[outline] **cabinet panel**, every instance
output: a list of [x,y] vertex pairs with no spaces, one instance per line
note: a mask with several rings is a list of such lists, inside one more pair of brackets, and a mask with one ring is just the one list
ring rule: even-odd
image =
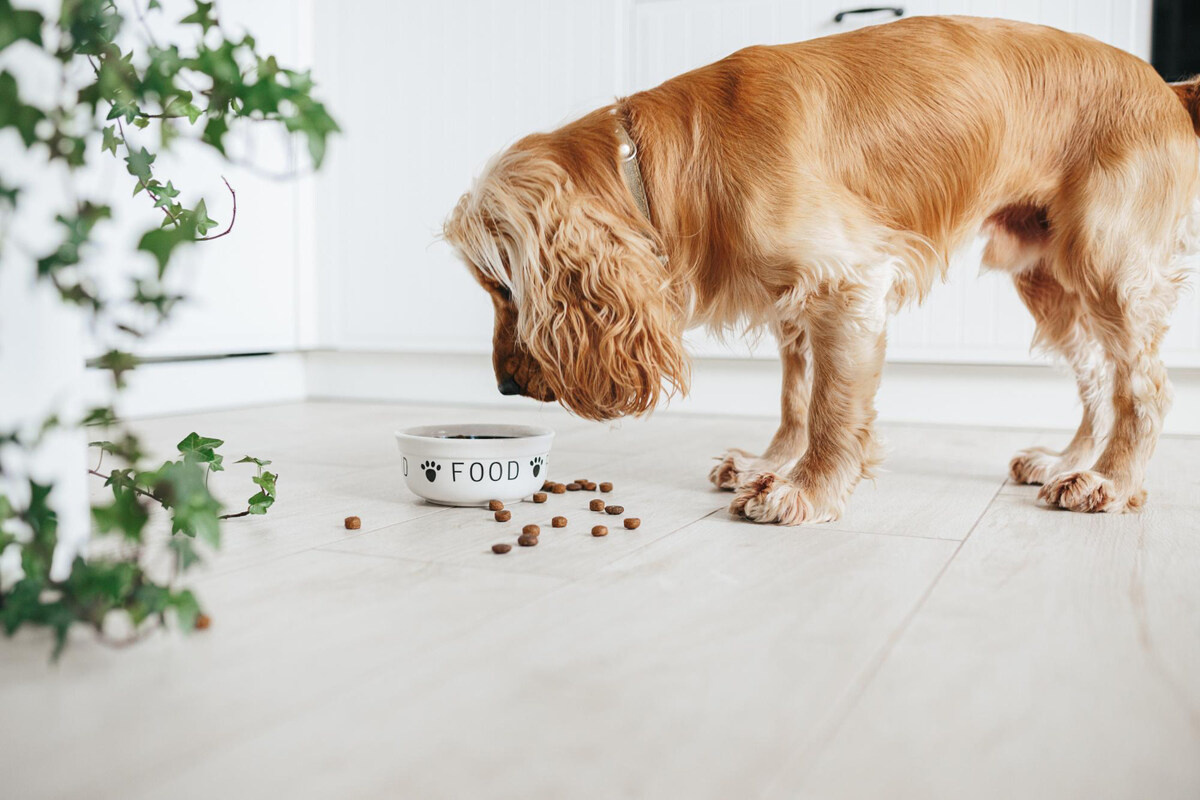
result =
[[[890,12],[848,16],[841,24],[833,22],[837,12],[862,5],[845,0],[796,3],[785,0],[647,0],[633,4],[630,90],[649,88],[680,73],[711,62],[747,45],[797,41],[895,20]],[[1028,362],[1033,323],[1005,275],[979,273],[980,243],[974,243],[954,259],[946,285],[937,287],[922,307],[904,311],[891,322],[889,354],[892,359],[977,362]],[[901,3],[909,14],[961,14],[1003,17],[1044,24],[1090,35],[1145,57],[1148,53],[1148,6],[1140,0],[919,0]],[[1195,292],[1184,295],[1164,347],[1171,364],[1200,364],[1200,300]],[[696,352],[718,356],[772,355],[774,348],[769,338],[751,346],[739,341],[722,343],[696,331],[689,338]]]

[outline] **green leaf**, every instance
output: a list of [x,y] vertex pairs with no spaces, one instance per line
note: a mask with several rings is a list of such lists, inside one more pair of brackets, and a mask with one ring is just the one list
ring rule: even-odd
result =
[[36,130],[37,124],[45,118],[45,113],[36,107],[23,103],[19,97],[16,79],[10,72],[0,73],[0,130],[9,127],[15,127],[27,149],[38,140]]
[[135,492],[131,489],[113,485],[114,500],[108,505],[93,505],[92,516],[99,533],[119,532],[129,541],[141,541],[143,530],[149,518],[148,513]]
[[172,592],[166,604],[175,610],[180,628],[186,631],[194,630],[197,617],[201,611],[198,601],[190,590],[183,590],[178,592]]
[[212,26],[216,24],[216,19],[212,12],[213,6],[213,2],[205,2],[198,0],[195,4],[195,11],[181,19],[179,24],[196,24],[201,26],[202,30],[206,33]]
[[39,12],[32,10],[15,10],[9,0],[0,0],[0,52],[15,42],[25,40],[40,47],[43,43],[41,35],[41,30],[44,20],[43,16]]
[[161,280],[175,249],[181,245],[195,241],[195,227],[189,222],[185,221],[176,227],[154,229],[143,234],[136,249],[153,255],[158,265],[158,276]]
[[155,160],[156,156],[148,152],[143,146],[140,150],[129,149],[129,153],[125,158],[128,172],[139,179],[143,184],[148,183],[152,177],[151,166]]
[[175,554],[177,567],[180,573],[187,571],[190,567],[201,561],[200,557],[196,552],[193,540],[185,537],[172,537],[167,544],[169,550]]
[[244,463],[253,463],[259,467],[263,467],[271,464],[273,461],[260,459],[247,455],[233,463],[239,464]]
[[102,152],[109,151],[115,156],[117,153],[118,146],[124,144],[124,139],[115,133],[116,129],[115,125],[109,125],[104,128],[102,132]]
[[215,449],[223,445],[224,441],[219,439],[200,436],[197,432],[192,432],[177,444],[177,449],[185,458],[202,462],[210,461]]

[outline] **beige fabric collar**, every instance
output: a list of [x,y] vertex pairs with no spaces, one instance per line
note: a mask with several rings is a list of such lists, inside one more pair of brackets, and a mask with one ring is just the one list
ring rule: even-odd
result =
[[[637,147],[623,124],[618,120],[616,129],[619,145],[620,165],[623,176],[633,195],[638,208],[648,221],[652,221],[644,184],[637,157]],[[615,108],[612,113],[616,114]]]

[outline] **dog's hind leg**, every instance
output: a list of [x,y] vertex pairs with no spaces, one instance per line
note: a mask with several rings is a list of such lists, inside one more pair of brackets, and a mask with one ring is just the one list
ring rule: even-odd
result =
[[1034,345],[1064,358],[1074,372],[1083,408],[1081,424],[1070,442],[1062,452],[1034,446],[1018,452],[1010,462],[1009,470],[1012,480],[1024,484],[1044,484],[1054,476],[1089,465],[1106,433],[1111,415],[1111,405],[1108,393],[1107,366],[1104,351],[1089,328],[1079,296],[1067,290],[1053,275],[1048,263],[1041,261],[1015,275],[1014,282],[1019,295],[1031,312],[1037,323]]
[[806,300],[805,324],[812,350],[813,374],[807,449],[785,477],[773,471],[748,477],[739,488],[729,511],[758,522],[790,524],[831,521],[840,517],[849,494],[862,477],[870,476],[881,451],[874,434],[874,398],[882,371],[886,334],[886,288],[861,285],[840,286],[822,289]]
[[810,380],[808,365],[808,345],[805,331],[800,325],[788,323],[778,326],[777,331],[783,372],[780,425],[763,456],[756,456],[741,449],[729,449],[719,459],[719,463],[710,471],[709,480],[719,489],[734,490],[749,476],[768,471],[786,471],[800,458],[806,446]]
[[1090,469],[1074,469],[1049,479],[1038,495],[1045,502],[1065,509],[1086,512],[1130,510],[1143,505],[1145,468],[1157,442],[1172,395],[1167,373],[1158,351],[1184,277],[1179,260],[1191,234],[1190,210],[1196,193],[1196,148],[1194,140],[1137,151],[1125,161],[1103,166],[1088,164],[1088,172],[1073,183],[1068,215],[1061,225],[1060,248],[1054,264],[1061,280],[1079,295],[1087,325],[1103,347],[1112,377],[1113,422],[1103,450]]

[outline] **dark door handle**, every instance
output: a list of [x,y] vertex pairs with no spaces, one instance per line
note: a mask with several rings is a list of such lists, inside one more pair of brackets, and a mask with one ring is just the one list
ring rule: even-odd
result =
[[878,12],[889,11],[897,17],[902,17],[906,10],[900,6],[894,6],[892,7],[866,7],[842,11],[837,13],[834,18],[834,23],[841,23],[846,16],[854,14],[865,14]]

